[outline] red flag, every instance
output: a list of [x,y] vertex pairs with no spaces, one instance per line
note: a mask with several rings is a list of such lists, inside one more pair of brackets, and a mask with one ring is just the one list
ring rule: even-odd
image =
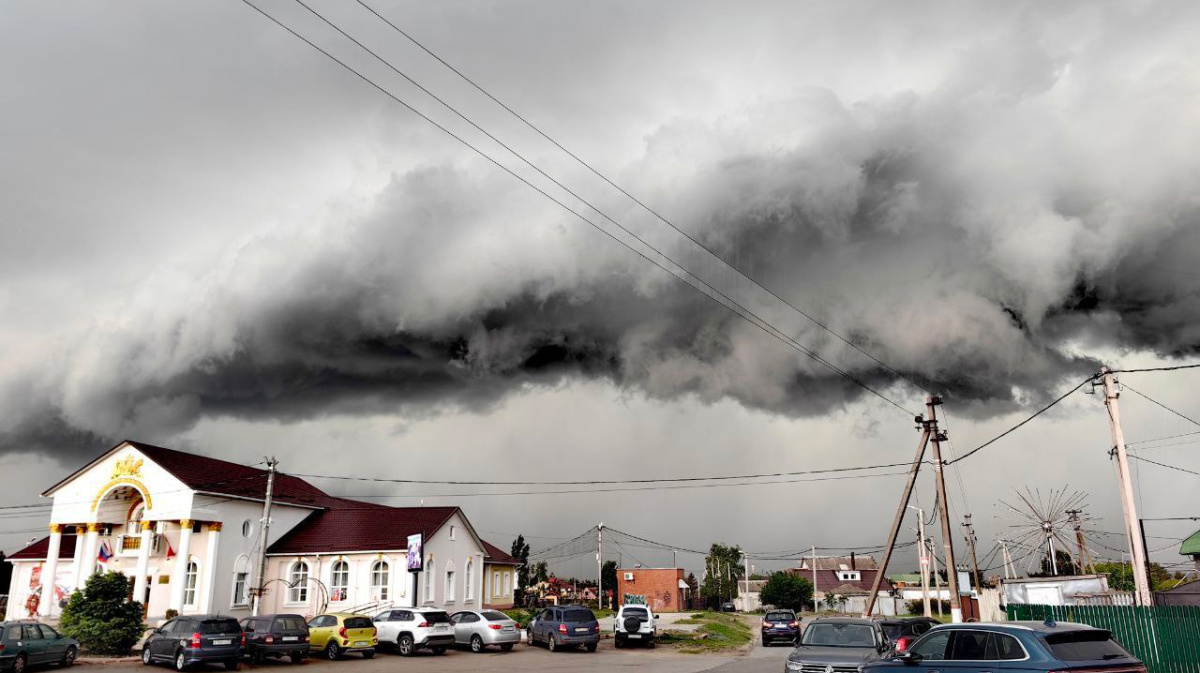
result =
[[[173,558],[176,554],[175,550],[171,546],[169,540],[166,540],[167,546],[168,547],[166,557],[168,560]],[[165,540],[165,535],[164,538]]]

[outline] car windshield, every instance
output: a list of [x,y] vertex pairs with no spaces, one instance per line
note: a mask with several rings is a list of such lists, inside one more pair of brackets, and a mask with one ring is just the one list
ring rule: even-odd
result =
[[891,639],[894,639],[907,634],[906,624],[898,622],[886,622],[881,623],[881,627],[885,634]]
[[451,621],[447,613],[443,611],[431,611],[429,612],[421,613],[421,616],[424,621],[430,624],[445,623],[450,623]]
[[1098,661],[1130,657],[1129,653],[1111,637],[1110,631],[1098,630],[1084,630],[1047,635],[1045,639],[1055,657],[1063,661]]
[[648,616],[648,612],[645,608],[635,607],[629,607],[625,608],[623,614],[627,616],[644,617]]
[[583,608],[576,608],[564,610],[562,621],[570,623],[597,621],[594,615],[589,609]]
[[344,620],[344,627],[349,628],[359,629],[366,628],[373,628],[373,623],[369,618],[363,617],[349,617]]
[[237,622],[232,619],[220,619],[216,620],[205,620],[200,623],[200,632],[204,634],[213,634],[237,632],[241,630]]
[[512,619],[507,615],[497,611],[483,611],[481,614],[484,619],[488,621],[506,621]]
[[784,612],[769,612],[764,618],[765,621],[785,621],[789,622],[794,620],[795,618],[792,613]]
[[276,619],[274,628],[281,630],[306,630],[307,626],[303,619],[298,617],[283,617]]
[[802,644],[809,645],[843,647],[875,647],[875,642],[873,627],[867,624],[845,623],[821,623],[817,622],[808,626],[803,635]]

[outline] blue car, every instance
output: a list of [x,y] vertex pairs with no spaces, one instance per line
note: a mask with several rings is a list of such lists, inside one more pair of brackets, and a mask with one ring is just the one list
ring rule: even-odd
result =
[[1082,671],[1093,673],[1145,673],[1145,666],[1115,641],[1109,631],[1079,624],[1047,622],[970,623],[937,626],[910,645],[907,650],[865,665],[860,669],[862,673],[1039,673]]

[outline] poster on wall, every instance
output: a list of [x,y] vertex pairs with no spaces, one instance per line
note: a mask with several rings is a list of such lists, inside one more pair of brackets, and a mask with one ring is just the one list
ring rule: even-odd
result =
[[420,572],[423,568],[423,538],[422,534],[414,534],[407,537],[407,569],[411,572]]
[[[60,609],[65,606],[71,595],[74,575],[70,567],[57,569],[55,576],[53,590],[51,598]],[[47,600],[42,589],[42,566],[35,566],[31,572],[29,584],[29,594],[25,605],[27,613],[31,617],[36,616],[43,600]]]

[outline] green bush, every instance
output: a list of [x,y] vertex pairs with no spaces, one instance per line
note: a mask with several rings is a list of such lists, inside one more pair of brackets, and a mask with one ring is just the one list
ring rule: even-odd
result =
[[799,612],[812,602],[813,594],[813,586],[808,580],[795,574],[787,572],[774,572],[762,587],[760,596],[762,604]]
[[73,593],[62,613],[59,629],[66,635],[78,639],[84,650],[92,654],[109,655],[126,655],[138,641],[145,630],[142,603],[128,600],[132,587],[132,580],[117,572],[96,573],[87,580],[84,590]]

